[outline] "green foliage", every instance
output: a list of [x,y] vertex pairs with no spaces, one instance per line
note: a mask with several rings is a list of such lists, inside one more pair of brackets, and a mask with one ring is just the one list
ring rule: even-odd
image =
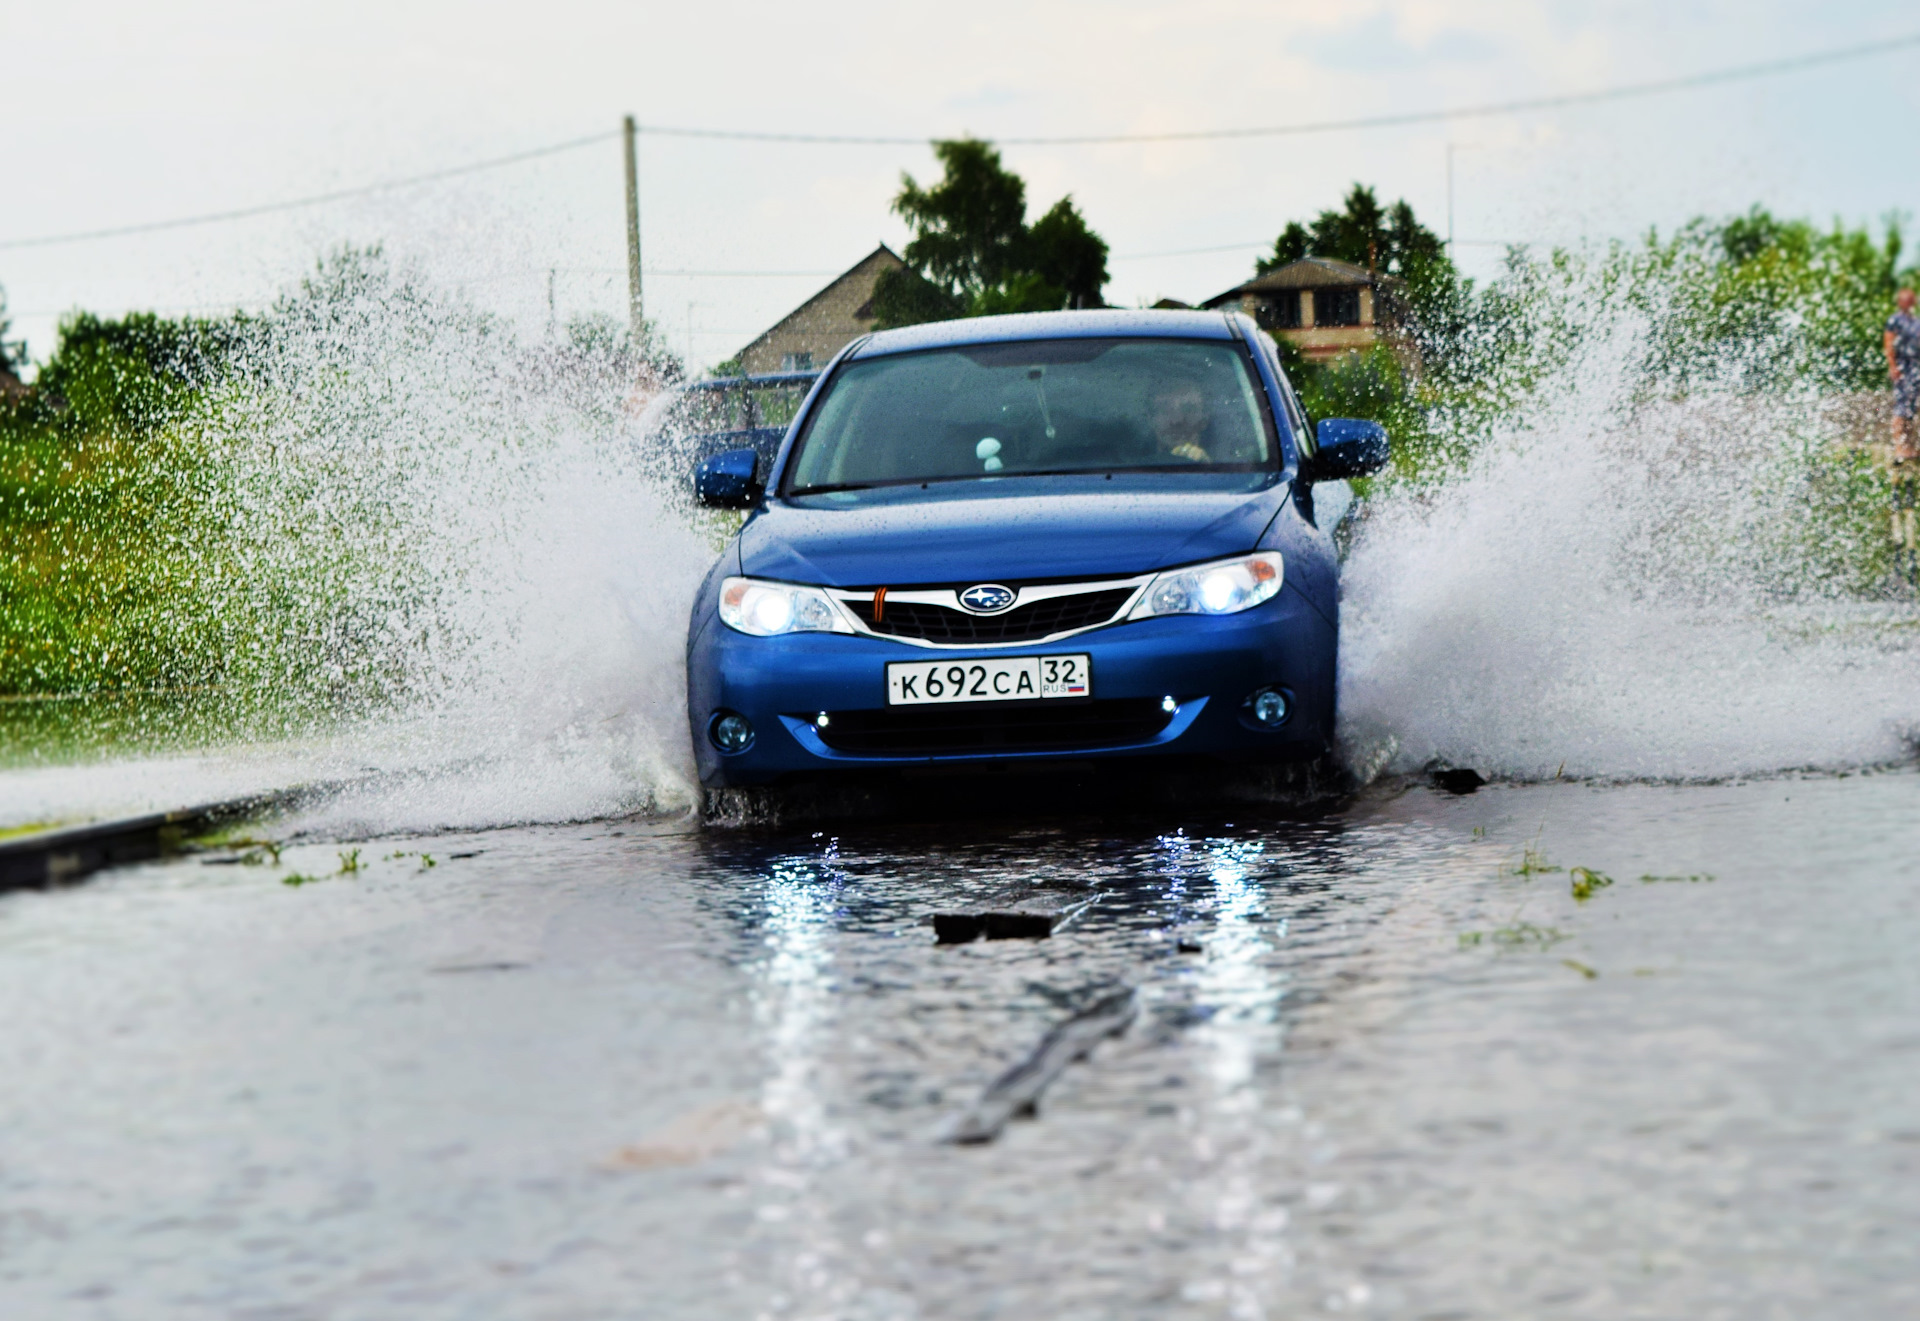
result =
[[1289,222],[1277,239],[1272,254],[1257,261],[1256,274],[1263,275],[1309,256],[1335,259],[1405,280],[1416,304],[1431,292],[1443,291],[1455,277],[1442,240],[1418,221],[1412,208],[1404,199],[1383,207],[1372,188],[1356,182],[1338,210],[1323,210],[1311,223]]
[[916,235],[903,252],[906,262],[942,288],[970,296],[997,286],[1026,267],[1025,185],[1019,176],[1003,167],[999,153],[984,141],[965,139],[935,142],[934,150],[944,169],[942,180],[923,190],[910,175],[904,175],[892,209],[913,227]]
[[0,369],[14,369],[25,365],[27,360],[25,342],[7,339],[12,325],[7,306],[7,297],[4,286],[0,286]]
[[142,313],[113,322],[84,314],[64,321],[54,353],[24,397],[0,405],[0,693],[58,693],[133,686],[178,688],[204,684],[213,677],[190,640],[202,630],[205,576],[196,553],[207,525],[199,450],[191,440],[167,428],[199,399],[218,356],[246,338],[245,322],[167,321]]
[[1064,295],[1066,307],[1098,307],[1101,303],[1101,292],[1109,278],[1106,263],[1109,252],[1107,244],[1089,228],[1084,217],[1074,206],[1070,197],[1062,198],[1030,228],[1029,237],[1031,269],[1041,285]]
[[967,300],[943,288],[910,267],[884,269],[877,280],[872,298],[876,327],[882,329],[958,318],[967,314]]
[[1093,232],[1069,197],[1060,200],[1030,227],[1026,222],[1025,181],[1004,166],[992,145],[971,138],[934,143],[944,171],[941,181],[924,188],[906,174],[892,208],[916,230],[903,253],[909,269],[884,272],[876,285],[873,304],[879,328],[968,316],[1102,306],[1101,291],[1108,280],[1106,243]]
[[1782,221],[1756,205],[1748,214],[1721,221],[1695,220],[1664,242],[1650,234],[1642,252],[1615,254],[1620,279],[1635,285],[1635,297],[1659,319],[1650,365],[1668,385],[1681,390],[1725,375],[1730,363],[1741,386],[1765,391],[1797,387],[1869,389],[1887,385],[1880,335],[1902,276],[1899,265],[1905,241],[1899,215],[1888,216],[1878,242],[1866,228],[1838,224],[1824,231],[1805,221]]
[[1606,874],[1584,867],[1575,866],[1569,871],[1571,896],[1576,902],[1583,903],[1590,899],[1602,889],[1610,887],[1614,881]]

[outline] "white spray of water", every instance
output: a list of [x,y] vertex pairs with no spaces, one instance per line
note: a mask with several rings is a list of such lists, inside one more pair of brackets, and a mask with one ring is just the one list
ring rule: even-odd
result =
[[1859,549],[1822,524],[1809,497],[1821,449],[1834,441],[1813,400],[1716,394],[1650,399],[1638,369],[1639,322],[1618,316],[1501,433],[1485,437],[1464,473],[1436,490],[1401,489],[1378,501],[1357,540],[1343,577],[1342,736],[1350,761],[1363,773],[1415,770],[1435,759],[1510,777],[1699,778],[1909,759],[1920,720],[1920,618],[1911,607],[1851,598],[1832,570]]
[[[683,639],[693,591],[717,546],[683,496],[684,473],[651,471],[635,448],[633,419],[646,400],[609,358],[520,343],[498,327],[378,265],[347,262],[278,314],[195,423],[214,461],[207,477],[222,515],[221,550],[209,558],[242,680],[332,716],[322,732],[199,758],[0,775],[0,801],[11,819],[79,816],[224,796],[291,782],[366,777],[366,785],[307,815],[306,825],[329,832],[428,830],[690,810],[697,805],[684,711]],[[1852,597],[1830,570],[1857,549],[1823,544],[1805,494],[1823,433],[1808,401],[1701,394],[1676,402],[1646,390],[1633,318],[1600,313],[1582,351],[1489,436],[1455,479],[1376,498],[1344,572],[1341,737],[1359,772],[1414,771],[1435,758],[1507,776],[1704,777],[1908,758],[1920,716],[1914,609]]]
[[236,698],[291,711],[289,739],[212,757],[169,760],[164,778],[139,763],[0,776],[8,816],[73,817],[211,799],[292,783],[365,780],[314,814],[315,825],[332,831],[429,829],[579,819],[639,811],[686,812],[698,805],[684,712],[683,646],[693,591],[717,549],[682,493],[686,474],[652,471],[636,446],[632,420],[647,400],[615,349],[531,344],[366,254],[334,261],[262,326],[187,427],[194,431],[216,525],[201,561],[211,603],[209,624],[231,649],[225,673]]

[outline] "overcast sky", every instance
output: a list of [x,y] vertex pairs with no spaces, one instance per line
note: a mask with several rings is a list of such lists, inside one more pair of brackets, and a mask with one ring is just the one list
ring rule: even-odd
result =
[[[1733,0],[1596,3],[1567,0],[1220,0],[902,4],[408,3],[0,2],[0,84],[8,128],[0,173],[0,283],[35,356],[45,358],[62,311],[204,311],[263,305],[331,246],[374,242],[539,335],[547,325],[549,282],[558,316],[624,311],[621,168],[617,141],[371,198],[130,238],[23,248],[5,242],[239,208],[443,168],[614,129],[625,112],[653,124],[852,134],[1026,136],[1242,127],[1462,106],[1656,79],[1920,32],[1912,5]],[[1027,181],[1032,215],[1069,192],[1113,249],[1111,302],[1204,297],[1238,282],[1284,223],[1335,203],[1354,179],[1409,200],[1436,231],[1447,228],[1446,145],[1456,142],[1456,230],[1468,269],[1490,270],[1499,241],[1596,241],[1761,203],[1783,213],[1860,222],[1920,207],[1918,47],[1830,68],[1645,100],[1419,126],[1258,141],[1005,149]],[[932,176],[931,152],[916,147],[777,145],[645,138],[642,167],[648,310],[699,364],[725,357],[874,245],[907,237],[886,207],[903,171]],[[801,271],[744,277],[683,272]]]

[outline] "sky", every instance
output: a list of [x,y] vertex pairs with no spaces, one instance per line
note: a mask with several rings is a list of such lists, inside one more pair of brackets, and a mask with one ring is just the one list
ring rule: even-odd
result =
[[[419,174],[616,130],[625,113],[648,125],[887,136],[996,138],[1249,127],[1454,108],[1666,78],[1920,33],[1912,6],[1738,0],[1600,3],[1565,0],[1099,0],[691,5],[337,0],[327,5],[96,0],[80,6],[0,0],[0,90],[9,126],[0,173],[0,275],[17,335],[44,361],[64,312],[216,312],[266,305],[332,248],[380,242],[394,259],[539,336],[583,313],[626,314],[622,164],[617,137],[523,163],[325,205],[116,239],[32,246],[18,241],[242,208]],[[1027,179],[1030,216],[1069,194],[1112,248],[1110,302],[1196,301],[1239,283],[1285,223],[1336,204],[1355,180],[1409,201],[1432,229],[1447,233],[1449,143],[1456,256],[1470,273],[1491,274],[1506,243],[1595,244],[1759,204],[1789,215],[1878,225],[1890,211],[1920,212],[1918,47],[1815,70],[1622,102],[1372,130],[1249,140],[1106,146],[1006,146],[1005,161]],[[888,207],[905,171],[924,181],[938,174],[929,148],[731,142],[642,135],[641,168],[647,312],[697,367],[721,361],[878,243],[909,238]]]

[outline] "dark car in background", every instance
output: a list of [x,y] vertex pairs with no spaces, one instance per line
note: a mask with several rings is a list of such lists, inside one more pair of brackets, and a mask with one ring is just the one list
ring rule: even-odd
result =
[[815,370],[716,378],[685,383],[660,396],[649,407],[639,423],[643,441],[650,452],[693,462],[730,450],[753,449],[769,471],[788,428],[821,373]]

